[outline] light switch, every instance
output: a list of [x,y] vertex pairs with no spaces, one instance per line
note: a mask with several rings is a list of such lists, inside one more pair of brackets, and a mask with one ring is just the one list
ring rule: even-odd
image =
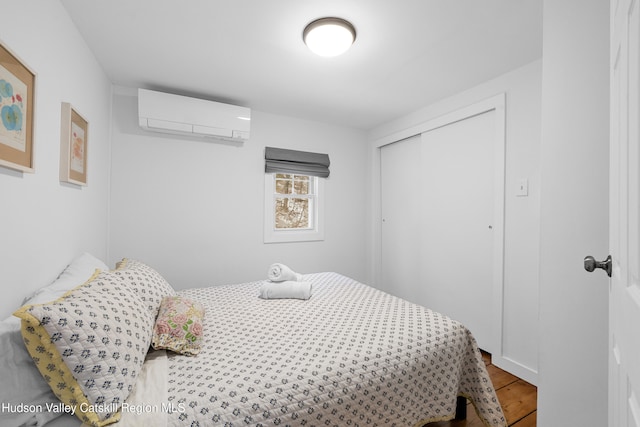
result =
[[516,196],[523,197],[527,197],[528,195],[528,179],[524,178],[522,178],[517,181],[517,183]]

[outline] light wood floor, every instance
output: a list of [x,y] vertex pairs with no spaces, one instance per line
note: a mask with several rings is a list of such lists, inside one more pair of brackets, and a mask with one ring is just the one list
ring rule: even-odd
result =
[[[506,417],[509,427],[535,427],[537,418],[537,388],[521,379],[492,365],[490,355],[483,354],[484,359],[499,400]],[[467,415],[467,420],[431,423],[424,427],[484,427],[482,421],[478,418],[472,405],[468,402]]]

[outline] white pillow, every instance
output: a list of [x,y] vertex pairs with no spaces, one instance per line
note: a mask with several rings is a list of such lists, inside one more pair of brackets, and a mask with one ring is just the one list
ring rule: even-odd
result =
[[38,290],[34,294],[23,301],[23,305],[27,304],[36,304],[48,302],[58,299],[68,291],[86,282],[94,274],[96,269],[108,271],[109,267],[102,261],[90,254],[85,252],[74,259],[60,274],[51,284]]

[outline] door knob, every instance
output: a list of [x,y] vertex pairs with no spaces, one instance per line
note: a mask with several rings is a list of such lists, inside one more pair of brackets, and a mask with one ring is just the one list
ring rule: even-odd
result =
[[589,272],[593,272],[596,268],[600,268],[606,271],[607,275],[611,278],[612,270],[612,259],[610,255],[603,261],[596,261],[593,256],[589,256],[585,257],[584,262],[584,266],[585,270]]

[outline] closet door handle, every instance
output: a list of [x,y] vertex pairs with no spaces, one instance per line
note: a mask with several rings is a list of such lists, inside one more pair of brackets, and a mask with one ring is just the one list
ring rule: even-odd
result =
[[596,261],[593,256],[589,256],[585,257],[584,262],[584,266],[585,270],[589,272],[593,272],[596,268],[600,268],[606,271],[607,275],[611,278],[612,270],[612,259],[610,255],[603,261]]

